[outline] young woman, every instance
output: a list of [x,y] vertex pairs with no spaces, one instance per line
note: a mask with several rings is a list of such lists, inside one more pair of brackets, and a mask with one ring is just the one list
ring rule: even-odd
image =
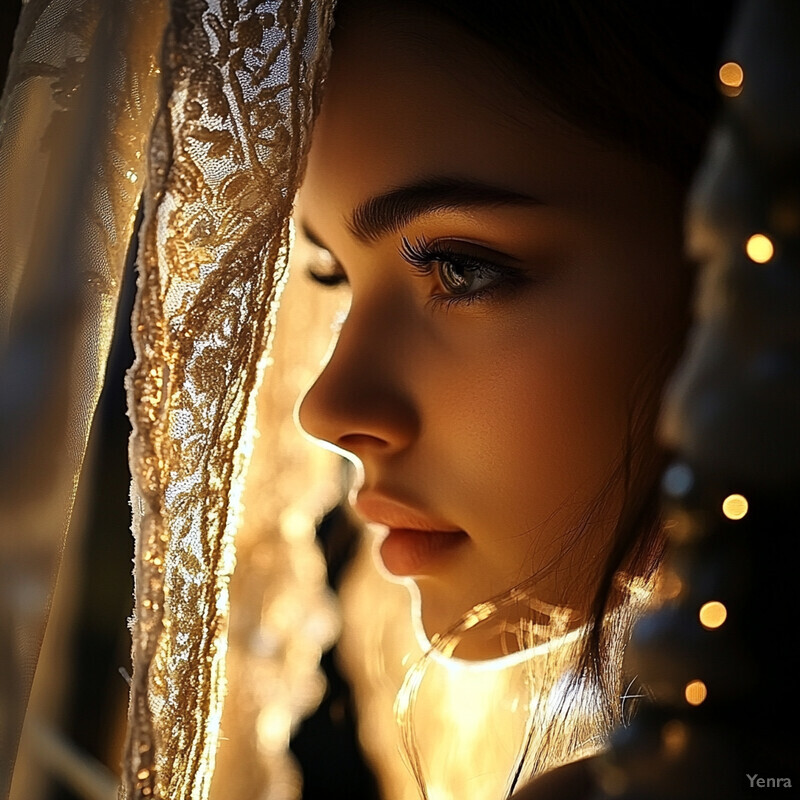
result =
[[405,2],[342,0],[338,13],[332,64],[296,211],[298,229],[319,250],[310,274],[325,285],[349,284],[351,307],[326,367],[302,402],[298,418],[307,432],[353,459],[360,468],[354,508],[367,521],[384,527],[379,559],[389,573],[414,579],[425,633],[439,644],[475,626],[456,655],[488,659],[544,640],[532,614],[558,617],[560,636],[578,632],[585,657],[572,674],[588,677],[610,723],[618,719],[622,627],[610,623],[635,586],[649,586],[662,548],[655,491],[664,457],[653,440],[659,395],[684,343],[693,273],[682,252],[682,215],[687,186],[713,116],[715,63],[730,3],[508,2]]

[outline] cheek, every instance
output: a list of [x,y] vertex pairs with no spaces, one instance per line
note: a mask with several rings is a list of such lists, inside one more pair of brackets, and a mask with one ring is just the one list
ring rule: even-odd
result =
[[493,468],[502,478],[508,503],[544,517],[560,505],[593,495],[598,484],[607,479],[610,464],[616,457],[623,428],[616,387],[608,381],[608,377],[584,348],[573,348],[570,341],[563,339],[549,346],[541,345],[534,349],[523,348],[513,359],[510,354],[497,361],[501,364],[483,389],[490,408],[501,407],[504,411],[496,416],[497,424],[483,423],[481,437],[484,451],[491,449]]
[[[474,513],[517,527],[540,524],[566,505],[580,514],[607,484],[622,457],[628,432],[639,410],[635,406],[654,402],[664,377],[661,353],[673,337],[662,324],[653,324],[654,308],[643,308],[632,291],[630,299],[615,305],[618,295],[590,294],[586,302],[558,303],[551,297],[547,313],[535,304],[499,321],[490,319],[463,329],[449,339],[449,355],[423,380],[432,388],[424,398],[428,452],[446,473],[450,490],[474,505]],[[445,453],[443,464],[436,453]]]
[[582,505],[596,493],[616,459],[624,432],[622,391],[579,336],[544,337],[529,329],[526,336],[486,336],[477,341],[461,340],[461,356],[453,361],[454,368],[440,368],[431,397],[436,399],[421,417],[428,420],[428,451],[437,462],[441,453],[445,454],[448,488],[484,524],[516,528],[538,525],[562,506],[580,501]]

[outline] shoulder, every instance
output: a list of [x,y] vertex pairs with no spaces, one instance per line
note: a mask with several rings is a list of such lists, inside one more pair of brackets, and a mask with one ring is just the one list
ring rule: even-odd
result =
[[596,796],[597,788],[592,768],[593,758],[587,758],[563,766],[542,775],[513,794],[510,800],[587,800]]

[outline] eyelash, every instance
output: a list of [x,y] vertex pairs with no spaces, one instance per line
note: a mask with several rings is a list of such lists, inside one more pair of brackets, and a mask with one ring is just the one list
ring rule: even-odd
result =
[[[510,288],[521,280],[521,275],[519,271],[510,267],[504,267],[452,249],[446,242],[431,243],[423,238],[417,238],[413,244],[407,237],[401,237],[402,244],[398,251],[401,256],[419,275],[427,277],[434,274],[437,264],[449,263],[463,270],[473,270],[485,276],[488,274],[496,276],[490,285],[478,290],[461,294],[437,294],[430,299],[432,303],[449,307],[455,305],[468,305],[488,298],[496,292],[504,288]],[[348,283],[347,275],[338,264],[333,272],[320,272],[312,265],[308,265],[307,274],[313,281],[327,288],[334,288]]]
[[334,288],[348,283],[347,275],[338,266],[334,272],[328,273],[323,273],[316,270],[313,264],[306,267],[306,273],[309,278],[316,283],[326,288]]
[[471,270],[477,272],[479,276],[495,275],[493,282],[481,289],[461,294],[439,294],[431,298],[432,303],[449,307],[456,305],[467,305],[487,299],[497,291],[514,283],[519,277],[518,271],[486,261],[453,249],[445,242],[429,242],[423,238],[417,238],[413,245],[406,237],[402,237],[402,244],[399,250],[401,256],[419,275],[428,276],[434,274],[437,264],[449,263],[462,270]]

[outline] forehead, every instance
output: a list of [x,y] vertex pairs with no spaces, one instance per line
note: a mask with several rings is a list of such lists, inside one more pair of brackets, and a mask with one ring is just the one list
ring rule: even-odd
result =
[[631,194],[641,194],[654,175],[633,157],[615,150],[562,120],[535,99],[531,82],[516,74],[502,54],[443,17],[405,4],[397,7],[381,2],[349,9],[334,35],[334,51],[320,115],[315,128],[300,205],[314,204],[315,217],[338,208],[342,216],[369,197],[430,177],[461,178],[535,196],[547,204],[628,204]]
[[513,184],[523,164],[533,159],[532,139],[565,145],[566,126],[523,95],[497,53],[451,23],[431,13],[396,8],[380,3],[375,8],[357,9],[344,19],[334,38],[334,53],[320,117],[314,131],[314,164],[339,164],[343,171],[360,174],[366,189],[381,181],[390,186],[414,173],[420,177],[432,171],[456,176],[468,167],[471,175]]

